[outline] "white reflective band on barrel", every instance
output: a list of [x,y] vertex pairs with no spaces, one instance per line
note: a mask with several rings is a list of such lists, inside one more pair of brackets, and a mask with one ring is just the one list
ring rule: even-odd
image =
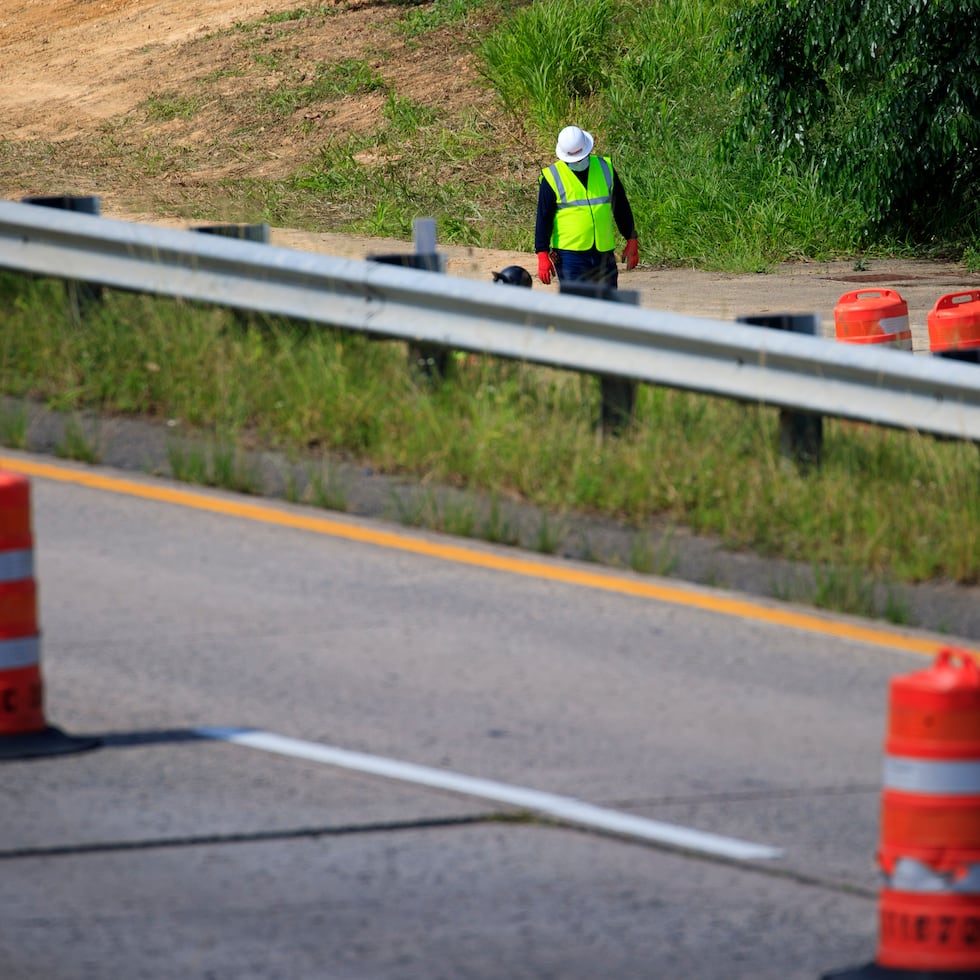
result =
[[29,637],[0,640],[0,670],[16,669],[33,666],[39,664],[40,646],[40,640],[38,635]]
[[901,316],[883,318],[878,322],[884,334],[898,334],[903,335],[910,332],[910,326],[908,314]]
[[888,880],[888,887],[894,890],[917,893],[948,893],[971,894],[980,893],[980,864],[969,864],[955,871],[941,872],[919,861],[909,858],[901,858],[895,864],[893,873]]
[[890,756],[884,762],[884,785],[886,789],[941,795],[980,795],[980,759],[963,761],[926,761]]
[[4,583],[33,577],[33,550],[29,549],[0,552],[0,582]]

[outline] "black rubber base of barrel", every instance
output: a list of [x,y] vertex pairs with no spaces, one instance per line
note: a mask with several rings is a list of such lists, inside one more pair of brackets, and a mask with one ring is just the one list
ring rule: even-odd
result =
[[883,967],[871,962],[865,966],[848,970],[823,975],[819,980],[980,980],[980,970],[958,971],[938,971],[930,970],[926,971],[910,970]]
[[101,744],[98,738],[71,736],[54,727],[49,726],[45,730],[32,733],[4,736],[0,734],[0,761],[50,756],[90,750]]

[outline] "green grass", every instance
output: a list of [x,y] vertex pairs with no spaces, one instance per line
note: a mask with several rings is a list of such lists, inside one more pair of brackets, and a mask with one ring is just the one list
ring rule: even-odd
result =
[[576,115],[584,125],[598,118],[590,109],[589,100],[599,95],[606,85],[614,51],[615,3],[611,0],[555,0],[547,3],[536,3],[520,9],[482,42],[480,49],[487,77],[515,116],[529,110],[529,121],[550,137],[565,125],[570,113]]
[[174,91],[151,94],[143,103],[143,107],[149,118],[154,120],[167,121],[179,118],[190,119],[199,111],[201,103],[199,99],[180,95]]
[[450,27],[457,29],[468,22],[472,12],[484,6],[484,0],[430,0],[430,2],[411,7],[399,23],[399,28],[406,38],[415,38],[440,29]]
[[287,486],[287,498],[295,502],[300,502],[324,509],[342,512],[348,510],[348,490],[344,481],[338,473],[336,468],[321,460],[318,464],[311,464],[306,467],[305,485],[301,488],[297,482]]
[[630,547],[629,564],[632,569],[643,574],[669,575],[676,569],[678,560],[673,547],[672,534],[666,535],[662,541],[656,543],[646,531],[640,531],[634,534]]
[[98,448],[96,439],[86,432],[80,420],[73,416],[68,418],[61,438],[55,448],[56,455],[62,458],[93,464],[98,463],[100,459],[100,452]]
[[521,9],[481,43],[487,76],[513,113],[526,115],[544,145],[572,117],[596,134],[598,152],[611,154],[629,192],[641,239],[650,260],[740,270],[760,270],[777,261],[802,256],[822,258],[857,248],[863,216],[856,205],[828,199],[812,174],[777,166],[749,146],[730,157],[719,152],[738,106],[724,85],[725,65],[720,49],[729,4],[667,0],[655,4],[601,0],[554,0]]
[[255,468],[247,453],[240,447],[236,437],[232,434],[220,439],[213,439],[204,445],[198,442],[172,442],[168,447],[168,460],[173,478],[183,482],[226,489],[241,493],[255,494],[260,492],[261,483]]
[[339,62],[322,62],[313,66],[312,71],[305,69],[297,69],[288,77],[259,97],[256,108],[260,114],[276,116],[288,116],[297,110],[322,101],[346,95],[386,90],[386,86],[382,78],[363,60],[345,59]]
[[18,449],[26,448],[28,441],[29,420],[26,411],[20,406],[4,406],[0,411],[0,444],[7,447]]

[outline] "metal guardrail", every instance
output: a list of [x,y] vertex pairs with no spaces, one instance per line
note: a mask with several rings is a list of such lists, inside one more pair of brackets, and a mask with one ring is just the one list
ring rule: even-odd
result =
[[873,346],[843,344],[816,337],[566,295],[512,288],[378,263],[343,259],[269,245],[0,201],[0,268],[286,316],[413,342],[425,342],[592,374],[621,377],[746,401],[980,442],[980,369],[977,365]]

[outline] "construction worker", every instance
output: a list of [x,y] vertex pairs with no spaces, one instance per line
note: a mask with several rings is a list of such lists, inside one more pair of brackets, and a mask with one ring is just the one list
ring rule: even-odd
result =
[[592,154],[594,140],[590,134],[576,125],[563,128],[557,139],[555,163],[543,169],[540,177],[535,232],[535,249],[538,261],[538,277],[542,283],[549,284],[553,274],[565,281],[587,280],[613,288],[618,287],[618,271],[615,248],[617,228],[627,241],[623,257],[629,271],[638,265],[638,243],[633,214],[624,189],[609,158]]

